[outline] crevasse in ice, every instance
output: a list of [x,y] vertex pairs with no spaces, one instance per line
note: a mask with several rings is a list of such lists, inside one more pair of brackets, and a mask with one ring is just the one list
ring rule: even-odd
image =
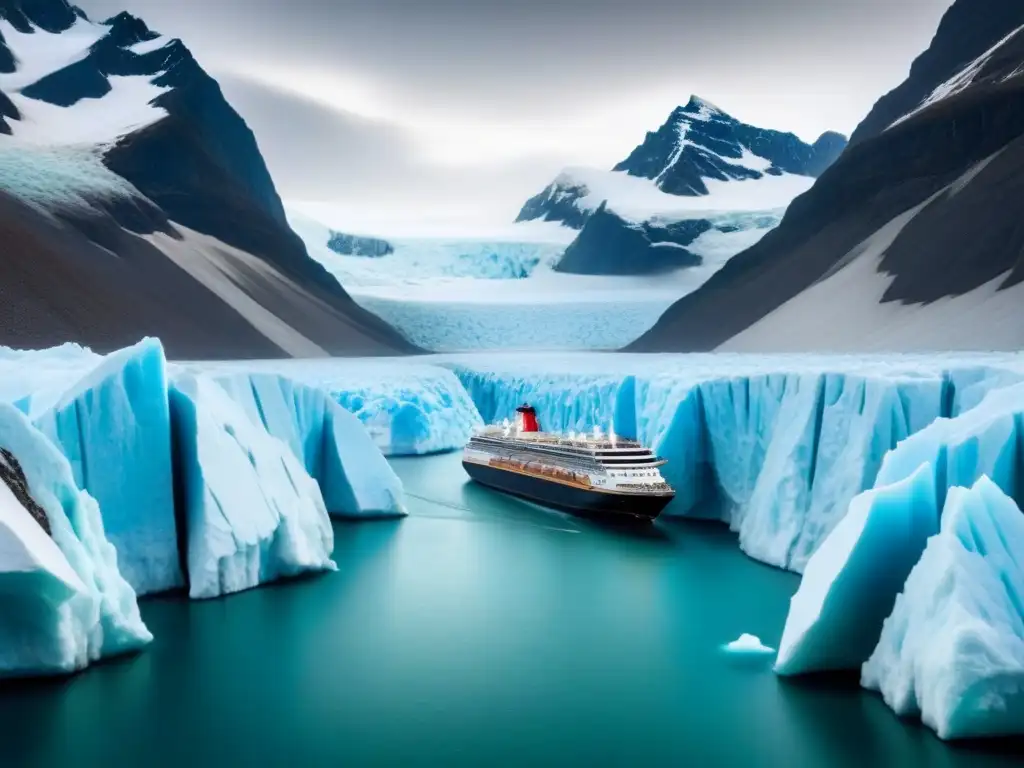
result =
[[887,704],[899,715],[918,716],[943,739],[1024,734],[1024,514],[997,485],[983,475],[971,489],[951,487],[944,507],[940,534],[931,539],[884,624],[876,649],[862,668],[862,685],[881,692]]
[[98,659],[134,650],[153,639],[140,617],[135,592],[118,571],[117,554],[105,536],[99,505],[90,495],[77,487],[68,459],[19,411],[8,404],[0,404],[0,446],[10,452],[23,470],[31,498],[44,510],[51,532],[49,536],[2,481],[0,487],[0,675],[27,675],[65,673],[80,669]]
[[287,445],[267,432],[262,423],[254,423],[220,385],[211,379],[183,372],[173,379],[170,396],[175,449],[175,466],[180,486],[185,529],[190,597],[207,598],[239,591],[276,579],[309,571],[333,570],[333,532],[320,489]]

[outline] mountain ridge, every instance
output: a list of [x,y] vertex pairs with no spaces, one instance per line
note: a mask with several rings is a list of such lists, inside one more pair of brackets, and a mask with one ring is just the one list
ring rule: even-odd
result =
[[[96,245],[120,258],[119,284],[145,294],[145,273],[167,275],[161,257],[180,273],[168,281],[182,291],[178,308],[166,304],[160,315],[125,297],[124,325],[136,335],[159,335],[172,356],[213,356],[315,354],[392,354],[417,350],[382,320],[359,307],[322,265],[310,258],[301,240],[288,225],[283,206],[251,129],[227,102],[217,82],[205,72],[182,41],[161,36],[127,11],[98,24],[64,0],[0,0],[0,72],[0,154],[1,163],[4,151],[21,153],[15,167],[33,169],[39,177],[33,191],[53,187],[45,214],[58,228],[34,217],[5,221],[9,241],[45,260],[67,261],[69,248],[87,251]],[[75,309],[61,311],[60,304],[76,300],[64,287],[44,288],[45,280],[33,280],[25,316],[45,314],[44,309],[75,320],[53,344],[71,339],[103,350],[124,344],[120,330]],[[184,305],[209,319],[204,337],[172,315]],[[13,343],[38,334],[12,321],[0,343]],[[0,191],[16,198],[23,193],[16,178],[0,183]],[[52,146],[71,159],[67,168],[56,167]],[[38,56],[59,39],[62,59],[51,54]],[[106,190],[96,182],[105,171],[111,174]],[[74,190],[88,171],[89,189]],[[6,264],[8,270],[21,271],[24,265]],[[89,157],[99,158],[104,172]]]

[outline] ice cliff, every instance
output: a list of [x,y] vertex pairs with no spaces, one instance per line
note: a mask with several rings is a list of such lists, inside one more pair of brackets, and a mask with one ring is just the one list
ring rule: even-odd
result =
[[990,480],[983,476],[971,489],[951,488],[943,513],[941,532],[930,540],[884,625],[877,647],[862,669],[863,686],[880,691],[893,711],[905,716],[918,716],[943,739],[1020,734],[1024,729],[1024,513]]
[[165,591],[188,584],[192,597],[214,597],[307,571],[332,570],[333,532],[328,514],[355,518],[404,515],[402,486],[358,417],[342,408],[328,392],[272,373],[224,373],[219,380],[166,362],[160,341],[149,339],[104,357],[73,344],[42,351],[0,350],[0,524],[0,675],[59,673],[77,670],[98,659],[138,648],[151,639],[140,617],[135,595]]
[[918,715],[943,738],[1024,733],[1024,600],[1020,548],[1024,543],[1024,520],[1018,507],[1024,474],[1024,384],[990,390],[978,404],[953,418],[941,418],[904,441],[885,457],[872,489],[854,498],[847,514],[811,558],[787,619],[776,667],[782,675],[861,667],[864,686],[881,691],[887,703],[899,714]]
[[182,489],[181,500],[187,546],[189,593],[192,598],[213,597],[254,587],[262,583],[307,571],[332,570],[333,533],[320,489],[285,443],[271,436],[260,423],[251,421],[242,408],[216,382],[187,373],[175,378],[170,393],[176,451],[176,468]]
[[487,422],[513,416],[515,407],[526,400],[536,407],[543,427],[557,431],[587,430],[597,425],[648,444],[669,461],[662,471],[678,493],[664,514],[723,520],[739,533],[741,547],[753,558],[801,572],[811,555],[844,515],[853,496],[872,486],[886,452],[953,408],[957,380],[976,383],[966,372],[945,367],[941,360],[898,362],[860,358],[762,358],[713,355],[682,358],[591,357],[590,369],[572,372],[572,355],[543,372],[512,360],[486,368],[458,357],[449,362]]
[[140,648],[152,639],[139,614],[135,593],[119,572],[115,550],[106,537],[99,506],[94,498],[77,486],[69,461],[20,411],[8,404],[0,404],[0,447],[17,461],[32,501],[45,513],[48,531],[32,515],[6,483],[0,483],[0,627],[0,676],[66,673],[81,669],[95,660]]

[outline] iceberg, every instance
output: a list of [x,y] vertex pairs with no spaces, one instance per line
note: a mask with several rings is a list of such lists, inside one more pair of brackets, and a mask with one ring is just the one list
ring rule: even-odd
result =
[[310,571],[332,570],[333,532],[320,489],[285,443],[270,435],[261,425],[254,424],[223,388],[211,379],[184,373],[175,377],[170,390],[176,473],[179,481],[187,552],[190,597],[207,598],[237,592],[270,581]]
[[[952,418],[942,417],[905,439],[885,457],[875,479],[875,488],[854,498],[848,512],[810,559],[787,620],[776,668],[781,675],[833,669],[853,669],[866,662],[881,630],[881,621],[889,614],[902,587],[925,550],[927,537],[939,532],[940,516],[950,488],[970,488],[982,479],[1009,496],[1020,491],[1021,480],[1024,403],[1024,383],[988,392],[980,403]],[[831,641],[836,637],[845,638],[841,644]]]
[[776,650],[764,644],[759,637],[744,632],[740,637],[733,641],[724,645],[723,650],[729,653],[747,655],[768,655],[774,653]]
[[923,465],[911,478],[862,493],[851,502],[849,511],[809,560],[800,587],[791,602],[774,670],[782,675],[858,668],[869,657],[897,595],[924,549],[928,538],[938,530],[934,477],[931,465]]
[[76,354],[60,358],[66,367],[55,379],[59,387],[38,387],[16,403],[69,459],[78,487],[89,492],[100,505],[107,535],[118,551],[120,571],[139,595],[169,590],[184,584],[179,562],[174,507],[166,364],[162,346],[156,338],[147,340],[99,359],[71,388],[64,386],[69,373],[81,374],[83,363],[94,359]]
[[884,624],[876,649],[862,668],[862,685],[881,692],[887,704],[900,716],[918,716],[943,739],[1016,735],[1024,734],[1024,513],[990,480],[983,475],[970,490],[955,486],[948,493],[939,534],[931,539]]
[[[40,675],[74,672],[101,658],[133,651],[147,644],[153,637],[142,622],[133,588],[120,576],[115,549],[106,539],[98,504],[90,495],[77,487],[68,459],[18,410],[9,404],[0,404],[0,445],[3,449],[4,482],[0,482],[0,612],[0,676]],[[37,520],[24,504],[38,507],[45,520]],[[19,499],[15,489],[30,496]]]
[[262,425],[269,434],[287,444],[306,470],[319,484],[328,511],[333,516],[358,518],[405,515],[402,484],[357,417],[342,408],[324,392],[279,375],[264,373],[225,375],[217,378],[218,382],[242,408],[253,423]]

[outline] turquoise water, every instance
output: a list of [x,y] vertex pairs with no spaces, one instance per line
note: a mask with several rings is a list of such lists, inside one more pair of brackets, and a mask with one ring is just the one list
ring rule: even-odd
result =
[[145,601],[142,612],[157,641],[137,657],[99,666],[69,680],[7,684],[0,688],[0,766],[230,766],[465,765],[916,766],[1020,765],[1021,744],[951,749],[918,725],[900,722],[876,697],[858,690],[855,680],[830,680],[796,685],[776,679],[767,658],[743,659],[723,653],[720,646],[747,631],[776,646],[797,577],[753,562],[740,553],[732,534],[718,526],[661,523],[647,529],[614,529],[552,513],[466,483],[457,455],[395,461],[409,491],[412,516],[405,520],[336,526],[339,572],[198,604],[176,597]]

